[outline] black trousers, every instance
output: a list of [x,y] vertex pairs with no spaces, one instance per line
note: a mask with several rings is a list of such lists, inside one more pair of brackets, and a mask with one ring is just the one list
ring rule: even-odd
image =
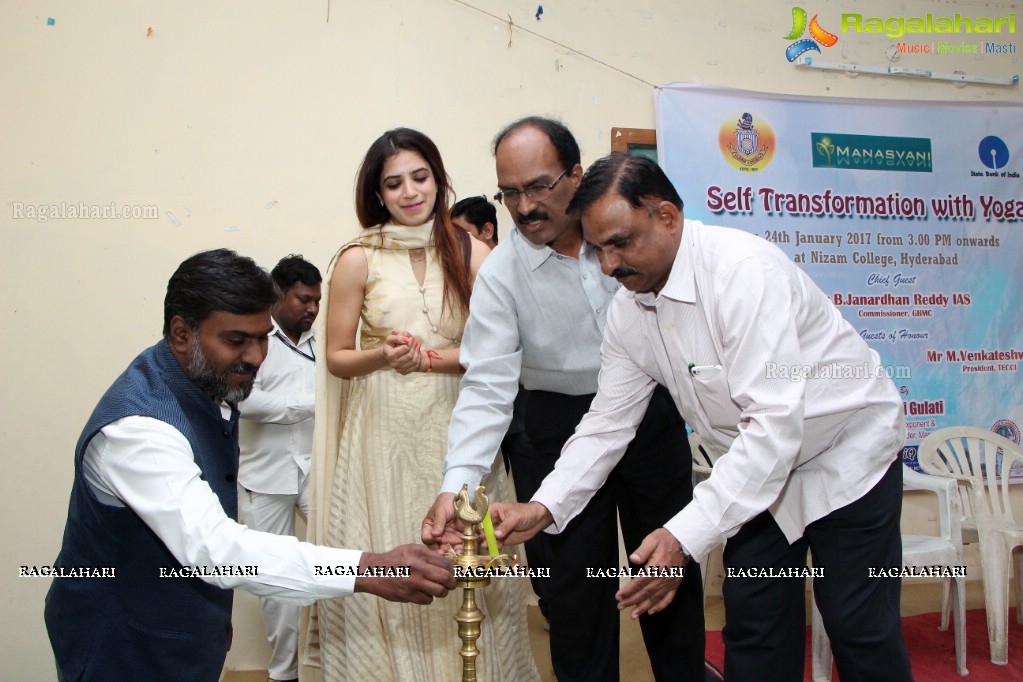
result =
[[728,577],[728,569],[805,567],[808,547],[815,567],[823,569],[825,576],[814,578],[814,591],[842,682],[900,682],[912,680],[908,655],[902,636],[900,614],[901,578],[870,578],[868,568],[902,566],[900,523],[902,496],[902,462],[896,459],[880,481],[864,497],[808,525],[802,538],[790,546],[771,514],[764,512],[745,524],[727,543],[724,553],[726,575],[723,590],[727,621],[722,633],[725,646],[725,678],[730,682],[801,682],[804,678],[805,632],[805,580],[800,578],[766,578]]
[[[614,596],[619,588],[619,579],[587,577],[586,569],[620,567],[616,523],[620,519],[625,547],[631,554],[646,536],[681,510],[692,499],[691,458],[684,424],[667,391],[659,386],[631,445],[607,481],[583,511],[559,534],[547,536],[526,549],[530,565],[550,568],[550,578],[544,579],[540,595],[547,605],[552,663],[558,681],[618,682],[620,616]],[[659,681],[702,681],[704,677],[704,630],[702,586],[698,565],[692,563],[671,605],[660,613],[640,617],[640,625],[655,677]],[[532,390],[526,412],[526,431],[532,447],[531,458],[511,459],[518,500],[527,502],[556,463],[562,448],[589,407],[593,395],[575,396]]]
[[[512,421],[501,444],[501,448],[506,470],[510,470],[512,461],[518,462],[517,471],[521,470],[522,476],[515,475],[513,479],[517,501],[529,501],[543,479],[537,480],[535,466],[532,465],[536,458],[525,428],[525,414],[531,392],[520,386],[514,404]],[[548,534],[541,533],[525,543],[528,562],[533,563],[533,557],[546,557],[550,555],[548,544]],[[538,598],[538,604],[542,614],[547,617],[547,604],[543,592],[546,580],[531,575],[530,580],[532,589]]]

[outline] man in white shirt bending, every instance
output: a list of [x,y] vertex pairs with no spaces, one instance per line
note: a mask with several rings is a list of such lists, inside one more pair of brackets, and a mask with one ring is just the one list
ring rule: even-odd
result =
[[[608,313],[597,396],[551,472],[528,505],[492,505],[499,538],[516,543],[551,525],[557,533],[578,514],[620,458],[656,386],[665,386],[685,418],[716,458],[712,476],[695,488],[693,502],[646,538],[629,560],[649,566],[680,567],[727,539],[725,554],[725,674],[730,681],[798,682],[804,678],[804,581],[808,548],[816,570],[814,589],[842,680],[903,681],[912,679],[899,618],[900,579],[871,579],[870,567],[901,565],[902,411],[899,395],[879,359],[811,279],[771,243],[748,233],[684,219],[680,196],[657,164],[645,159],[614,155],[597,161],[585,174],[568,210],[581,216],[584,238],[597,251],[602,270],[623,284]],[[648,576],[635,578],[618,592],[619,609],[632,608],[632,617],[663,608],[673,597],[668,579]]]
[[[289,255],[279,261],[271,272],[271,277],[281,292],[281,298],[272,310],[273,330],[268,340],[267,355],[256,376],[250,396],[238,405],[241,418],[239,425],[239,521],[256,530],[283,535],[294,535],[296,509],[305,516],[308,512],[308,489],[315,407],[315,336],[312,326],[318,313],[322,278],[318,269],[299,255]],[[271,681],[292,682],[298,679],[297,663],[299,606],[264,597],[260,599],[271,655],[268,668]]]

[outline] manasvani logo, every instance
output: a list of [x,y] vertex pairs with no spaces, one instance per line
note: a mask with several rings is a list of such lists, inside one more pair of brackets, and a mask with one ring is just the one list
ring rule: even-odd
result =
[[755,172],[763,169],[772,161],[776,145],[775,133],[764,117],[745,112],[740,115],[736,112],[731,119],[725,121],[719,131],[719,149],[732,166],[743,172]]
[[925,138],[895,137],[811,132],[813,167],[838,169],[921,172],[932,172],[931,139]]
[[[818,15],[815,14],[807,25],[807,13],[802,7],[793,7],[792,12],[792,29],[783,39],[796,41],[789,45],[785,52],[786,57],[789,62],[793,62],[807,51],[821,52],[819,45],[826,47],[832,47],[837,43],[838,37],[822,28],[818,22]],[[807,31],[811,38],[802,38]]]

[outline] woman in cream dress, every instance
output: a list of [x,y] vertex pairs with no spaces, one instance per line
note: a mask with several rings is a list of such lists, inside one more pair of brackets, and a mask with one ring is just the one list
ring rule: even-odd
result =
[[[449,183],[437,148],[423,133],[398,128],[382,135],[369,149],[357,177],[356,202],[362,233],[339,250],[328,272],[324,350],[319,379],[336,384],[347,376],[339,401],[317,401],[317,430],[321,427],[321,407],[339,411],[322,417],[329,433],[317,437],[316,457],[324,456],[336,437],[337,457],[333,467],[316,465],[321,478],[322,499],[315,503],[327,544],[339,547],[388,548],[420,540],[420,523],[440,487],[450,414],[456,401],[460,376],[459,344],[475,273],[489,249],[452,225],[448,213]],[[372,680],[379,682],[460,680],[460,645],[454,616],[460,605],[460,592],[426,606],[393,603],[365,594],[318,603],[319,643],[324,680],[331,682]],[[527,582],[519,578],[496,579],[477,596],[486,615],[477,664],[481,682],[510,682],[539,679],[529,647],[525,614]],[[499,469],[492,478],[490,497],[497,500],[508,487]],[[318,395],[339,393],[327,385]]]

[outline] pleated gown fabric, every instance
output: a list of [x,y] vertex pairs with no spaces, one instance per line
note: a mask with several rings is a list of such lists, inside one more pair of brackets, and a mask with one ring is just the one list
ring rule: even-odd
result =
[[[420,542],[420,525],[440,489],[450,415],[456,401],[460,375],[421,372],[403,376],[388,368],[352,380],[339,441],[338,459],[330,497],[327,538],[331,546],[385,551],[402,544]],[[320,642],[324,681],[332,682],[372,680],[381,682],[461,680],[460,641],[454,617],[461,603],[461,589],[427,606],[394,603],[366,594],[319,602]],[[427,249],[426,276],[421,288],[414,275],[407,250],[365,248],[369,269],[360,335],[361,349],[379,347],[391,330],[408,331],[423,342],[423,348],[445,349],[455,345],[465,321],[459,316],[442,315],[443,275],[431,249]],[[525,578],[493,578],[489,587],[477,591],[477,600],[485,615],[477,665],[480,682],[513,682],[539,679],[529,645],[525,611],[528,582]],[[502,468],[496,466],[487,495],[493,500],[513,498]]]

